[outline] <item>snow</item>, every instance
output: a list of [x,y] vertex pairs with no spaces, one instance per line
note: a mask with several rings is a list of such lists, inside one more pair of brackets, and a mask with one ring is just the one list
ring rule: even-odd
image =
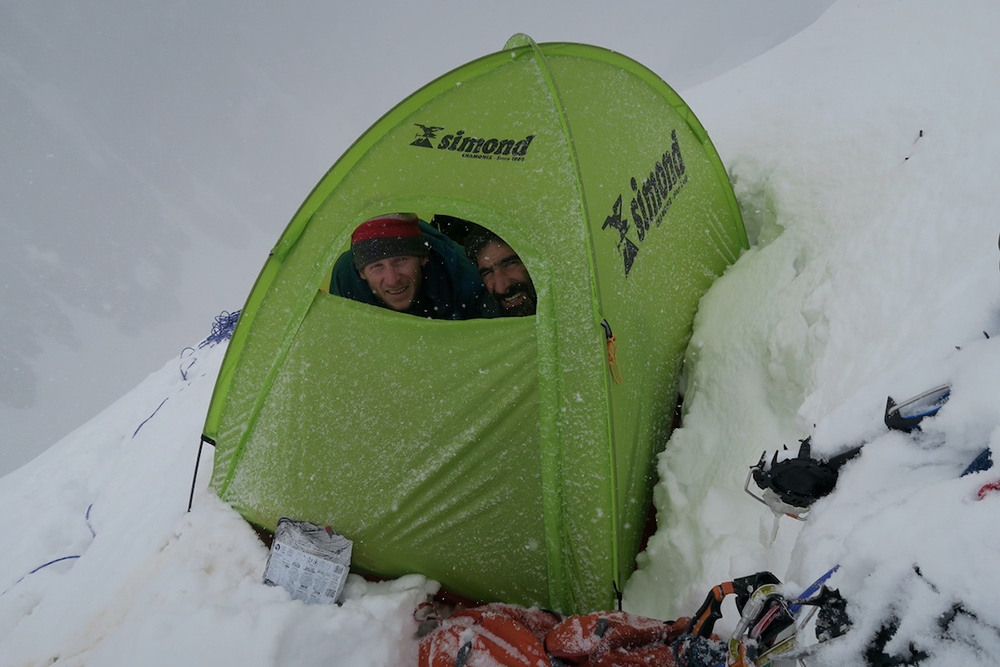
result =
[[[930,640],[932,619],[958,601],[996,627],[1000,617],[991,575],[999,541],[985,526],[999,499],[974,500],[976,490],[997,472],[958,477],[982,449],[1000,439],[997,360],[999,287],[997,237],[1000,227],[990,212],[998,201],[990,155],[1000,147],[1000,136],[984,94],[986,75],[998,72],[1000,51],[991,46],[987,28],[1000,20],[997,9],[974,3],[955,8],[932,3],[837,3],[811,27],[765,55],[686,94],[733,173],[736,191],[757,242],[703,300],[691,348],[684,424],[661,459],[657,506],[674,525],[661,526],[625,595],[634,610],[668,617],[694,608],[711,582],[765,568],[802,587],[839,562],[841,569],[832,581],[853,604],[864,632],[893,605],[907,605],[921,585],[912,582],[914,565],[939,591],[924,608],[907,610],[922,622],[904,630],[919,644]],[[805,525],[781,518],[775,543],[770,542],[775,517],[741,493],[745,475],[764,450],[771,452],[811,435],[814,453],[830,456],[865,442],[861,458],[846,466],[835,493],[816,505]],[[950,402],[913,437],[887,431],[882,421],[887,396],[903,399],[946,382],[953,384]],[[960,663],[949,653],[938,664],[993,664],[1000,656],[1000,634],[993,632],[993,653]],[[696,474],[719,474],[708,489]]]
[[[935,1],[839,0],[808,28],[749,62],[681,93],[707,129],[729,170],[754,244],[702,301],[688,355],[684,423],[659,461],[658,529],[625,591],[625,609],[664,619],[693,613],[711,585],[768,568],[796,591],[839,564],[830,582],[847,597],[854,630],[810,659],[809,665],[863,665],[862,647],[889,615],[900,619],[890,650],[913,645],[929,654],[922,666],[995,665],[1000,659],[1000,580],[996,576],[1000,493],[976,494],[1000,476],[996,470],[960,475],[986,446],[1000,453],[1000,286],[995,155],[1000,154],[1000,128],[995,121],[995,82],[1000,71],[1000,7],[986,0]],[[0,665],[283,664],[399,665],[415,663],[413,608],[437,585],[417,575],[374,585],[351,575],[342,607],[307,606],[260,582],[268,552],[241,518],[205,489],[212,453],[203,455],[192,512],[186,511],[201,427],[225,345],[220,343],[180,355],[36,459],[0,479],[0,526],[7,538],[0,554]],[[810,435],[815,454],[833,455],[865,442],[861,455],[844,467],[835,492],[815,504],[806,522],[780,518],[742,492],[746,473],[759,457]],[[881,421],[887,395],[901,400],[946,382],[952,385],[950,400],[914,434],[888,431]],[[937,617],[959,602],[963,609],[946,640],[936,631]],[[33,261],[59,261],[40,245]]]

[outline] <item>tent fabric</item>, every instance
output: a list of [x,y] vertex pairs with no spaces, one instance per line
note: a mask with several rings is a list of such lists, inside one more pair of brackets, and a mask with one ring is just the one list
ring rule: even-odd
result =
[[[278,240],[248,298],[223,363],[203,431],[216,445],[211,486],[253,524],[272,530],[281,515],[331,526],[355,542],[353,568],[385,577],[420,571],[461,595],[578,613],[612,608],[638,554],[655,472],[654,457],[666,442],[675,408],[679,371],[699,298],[748,244],[732,188],[707,134],[681,99],[652,72],[621,54],[582,44],[539,44],[519,35],[500,51],[449,72],[404,100],[362,135],[317,185]],[[539,294],[536,316],[458,321],[428,321],[326,294],[324,284],[356,225],[376,214],[411,210],[426,220],[440,214],[471,220],[496,232],[520,254]],[[620,384],[609,369],[606,326],[615,335]]]

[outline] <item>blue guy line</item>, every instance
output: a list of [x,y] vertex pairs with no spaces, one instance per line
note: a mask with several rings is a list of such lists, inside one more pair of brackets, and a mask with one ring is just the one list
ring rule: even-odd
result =
[[[63,561],[79,559],[82,555],[70,555],[51,560],[35,568],[20,578],[9,586],[2,592],[0,592],[0,596],[4,595],[15,586],[29,576],[49,566]],[[91,503],[86,510],[85,517],[87,524],[93,537],[96,537],[96,533],[89,522],[89,518],[93,503]]]
[[91,533],[92,537],[96,537],[96,533],[93,528],[90,522],[90,513],[93,506],[92,502],[88,507],[85,514],[85,518],[87,526]]
[[56,563],[68,560],[79,559],[81,555],[72,555],[70,556],[66,556],[55,559],[41,565],[32,570],[20,578],[12,584],[0,594],[2,596],[27,577],[47,567]]
[[220,315],[216,317],[211,334],[199,344],[199,348],[219,343],[232,337],[233,332],[242,310],[237,310],[231,313],[227,311],[223,311]]
[[163,399],[159,406],[154,410],[154,412],[141,423],[139,425],[134,432],[132,437],[133,439],[145,423],[146,423],[155,416],[155,415],[163,405],[167,401],[169,397]]

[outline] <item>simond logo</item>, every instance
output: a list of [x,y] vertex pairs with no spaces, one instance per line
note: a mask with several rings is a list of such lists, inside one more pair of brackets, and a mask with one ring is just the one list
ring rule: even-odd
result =
[[[688,180],[686,168],[677,137],[676,131],[671,131],[672,144],[654,165],[648,176],[640,182],[635,177],[631,178],[632,197],[629,210],[639,243],[642,243],[653,225],[659,227],[667,211]],[[612,228],[618,232],[620,237],[616,247],[623,258],[625,275],[628,275],[640,249],[627,235],[631,228],[627,217],[623,217],[623,196],[619,195],[612,207],[612,211],[603,224],[602,229]]]
[[436,134],[444,127],[428,126],[417,123],[413,124],[420,128],[421,128],[422,134],[418,135],[417,138],[409,145],[432,148],[432,140],[436,138]]
[[415,123],[421,131],[410,145],[426,148],[456,152],[466,158],[505,161],[524,161],[531,143],[536,135],[529,135],[523,139],[482,138],[466,135],[465,130],[460,130],[453,134],[448,134],[438,140],[437,134],[445,128],[437,126],[431,126]]

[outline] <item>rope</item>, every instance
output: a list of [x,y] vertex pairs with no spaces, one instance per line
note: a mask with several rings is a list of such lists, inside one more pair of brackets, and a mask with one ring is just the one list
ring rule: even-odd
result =
[[4,595],[15,586],[29,576],[47,567],[56,563],[68,560],[79,559],[81,555],[74,555],[70,556],[66,556],[55,559],[41,565],[32,570],[17,580],[1,593],[0,596]]
[[231,313],[224,311],[215,318],[211,334],[198,345],[199,349],[230,339],[241,312],[242,311],[238,310]]
[[[163,405],[167,401],[169,397],[163,399],[163,400],[150,416],[141,422],[134,432],[132,438],[137,434],[144,424],[151,420]],[[88,512],[89,515],[89,509]]]
[[90,522],[90,513],[93,506],[92,502],[88,507],[85,514],[85,518],[87,526],[91,533],[92,537],[96,537],[96,533],[93,528]]
[[[215,318],[210,335],[198,344],[198,349],[214,345],[231,338],[241,312],[238,310],[233,312],[224,311]],[[182,363],[180,370],[182,380],[188,381],[187,371],[197,362],[197,358],[192,357],[186,364]],[[186,347],[181,351],[180,358],[184,360],[197,352],[196,348]]]
[[[13,583],[0,593],[0,597],[4,595],[27,577],[38,572],[47,567],[60,562],[77,559],[81,558],[81,554],[73,555],[56,558],[36,567]],[[88,506],[85,515],[87,526],[91,533],[92,537],[96,537],[96,533],[90,523],[89,518],[93,503]]]
[[[185,367],[183,364],[180,368],[181,377],[183,381],[188,381],[187,371],[197,362],[197,358],[192,357]],[[196,351],[193,347],[185,347],[180,354],[180,358],[183,360],[187,356],[195,355]]]

